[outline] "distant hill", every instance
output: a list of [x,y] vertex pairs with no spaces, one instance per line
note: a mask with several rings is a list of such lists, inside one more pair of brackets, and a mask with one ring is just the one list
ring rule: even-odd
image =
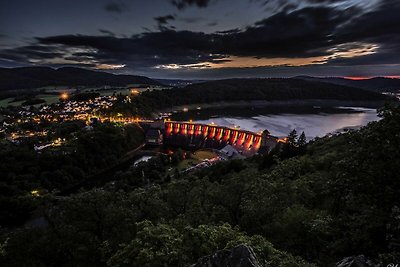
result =
[[124,75],[117,75],[105,72],[88,70],[86,69],[70,67],[66,67],[55,69],[48,67],[22,67],[20,68],[0,68],[0,91],[38,88],[46,86],[117,86],[124,86],[130,84],[138,84],[159,85],[160,83],[144,76]]
[[282,100],[305,99],[315,99],[350,100],[358,101],[381,100],[387,99],[387,97],[379,93],[368,91],[363,89],[322,82],[291,78],[286,79],[272,78],[266,79],[231,79],[211,81],[207,82],[189,85],[179,91],[183,98],[199,94],[198,97],[204,99],[204,103],[208,101],[207,98],[223,101],[230,100]]
[[364,89],[377,92],[396,92],[400,90],[400,79],[390,78],[379,77],[367,79],[359,80],[355,80],[337,77],[325,77],[323,78],[307,76],[298,76],[294,78],[301,79],[311,81],[327,82],[329,83],[348,86]]

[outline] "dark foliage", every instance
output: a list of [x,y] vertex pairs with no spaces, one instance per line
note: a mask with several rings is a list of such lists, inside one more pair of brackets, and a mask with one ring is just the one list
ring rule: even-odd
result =
[[45,149],[40,152],[35,151],[30,143],[22,143],[17,145],[6,142],[0,143],[0,171],[1,175],[0,186],[1,193],[0,203],[1,207],[0,220],[0,226],[14,226],[25,222],[30,211],[31,203],[30,194],[30,190],[40,190],[51,191],[64,189],[83,180],[89,175],[93,174],[112,166],[127,152],[139,146],[144,140],[142,129],[135,125],[124,127],[104,124],[94,127],[92,131],[82,130],[76,131],[80,126],[75,123],[67,122],[60,125],[55,132],[55,137],[67,137],[71,139],[61,148]]

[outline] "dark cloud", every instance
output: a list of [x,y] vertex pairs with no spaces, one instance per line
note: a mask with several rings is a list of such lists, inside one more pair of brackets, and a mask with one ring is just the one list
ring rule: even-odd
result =
[[114,35],[116,34],[111,31],[104,29],[99,29],[99,33],[100,32],[107,35],[112,36],[116,36]]
[[[94,50],[90,56],[101,62],[121,62],[125,64],[137,66],[141,65],[150,67],[162,64],[194,64],[206,61],[211,61],[222,64],[221,59],[228,56],[273,57],[306,57],[327,55],[326,49],[332,45],[330,34],[334,31],[336,25],[347,21],[348,15],[344,13],[338,14],[332,9],[322,8],[308,8],[287,14],[283,12],[258,22],[254,25],[243,30],[238,29],[224,32],[207,34],[202,32],[178,31],[165,28],[161,31],[155,32],[149,32],[127,38],[119,38],[112,36],[67,35],[42,38],[37,38],[40,45],[61,45],[67,47],[77,47]],[[172,17],[164,17],[157,19],[161,23],[167,23]]]
[[157,26],[160,31],[170,30],[175,28],[176,27],[169,25],[170,26],[166,26],[170,23],[168,22],[175,20],[176,18],[176,16],[174,15],[165,15],[167,16],[162,16],[156,17],[153,19],[157,22]]
[[227,35],[230,44],[231,53],[240,55],[266,57],[298,57],[322,55],[325,49],[333,44],[331,35],[337,26],[349,20],[354,13],[339,12],[335,9],[323,7],[312,7],[299,10],[291,13],[281,12],[264,20],[258,22],[252,27],[248,27],[246,30],[234,35]]
[[155,20],[160,24],[166,24],[170,22],[168,21],[175,20],[175,15],[165,15],[167,16],[163,16],[155,17],[154,20]]
[[[336,26],[347,21],[354,12],[338,12],[333,8],[317,7],[313,8],[307,8],[291,13],[281,12],[264,20],[258,22],[254,25],[243,30],[236,29],[224,32],[207,34],[201,32],[179,31],[163,28],[162,31],[145,33],[128,38],[119,38],[111,36],[68,35],[37,38],[40,45],[61,45],[67,47],[78,47],[95,50],[92,56],[98,60],[118,62],[120,60],[128,64],[152,66],[160,64],[194,64],[208,60],[218,60],[229,55],[259,57],[306,57],[323,55],[327,54],[326,48],[333,45],[330,35],[335,30]],[[166,23],[175,17],[171,15],[155,19],[161,24]]]
[[105,10],[109,12],[117,13],[121,13],[125,11],[126,11],[127,7],[125,4],[121,3],[114,2],[110,2],[105,5]]
[[210,2],[210,0],[173,0],[170,2],[180,10],[186,8],[187,6],[191,6],[194,5],[201,8],[207,7]]
[[351,39],[366,40],[364,39],[374,40],[378,40],[383,37],[383,38],[387,38],[388,35],[393,35],[395,38],[400,32],[400,15],[400,2],[393,0],[385,0],[387,1],[382,1],[380,6],[376,9],[366,13],[356,19],[353,20],[348,24],[338,28],[338,31],[334,34],[343,41]]

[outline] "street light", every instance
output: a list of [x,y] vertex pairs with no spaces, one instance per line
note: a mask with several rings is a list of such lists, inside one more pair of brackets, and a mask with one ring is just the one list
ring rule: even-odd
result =
[[65,92],[61,94],[60,98],[63,100],[67,100],[69,97],[68,93]]
[[138,95],[139,93],[140,92],[136,89],[131,89],[131,95]]

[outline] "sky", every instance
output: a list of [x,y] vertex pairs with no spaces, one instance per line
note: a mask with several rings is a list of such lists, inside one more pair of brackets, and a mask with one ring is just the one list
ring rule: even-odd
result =
[[0,67],[44,66],[57,67],[72,66],[123,74],[143,75],[154,78],[213,79],[235,77],[289,77],[304,75],[327,77],[338,76],[349,77],[400,76],[400,1],[396,0],[34,0],[0,0]]

